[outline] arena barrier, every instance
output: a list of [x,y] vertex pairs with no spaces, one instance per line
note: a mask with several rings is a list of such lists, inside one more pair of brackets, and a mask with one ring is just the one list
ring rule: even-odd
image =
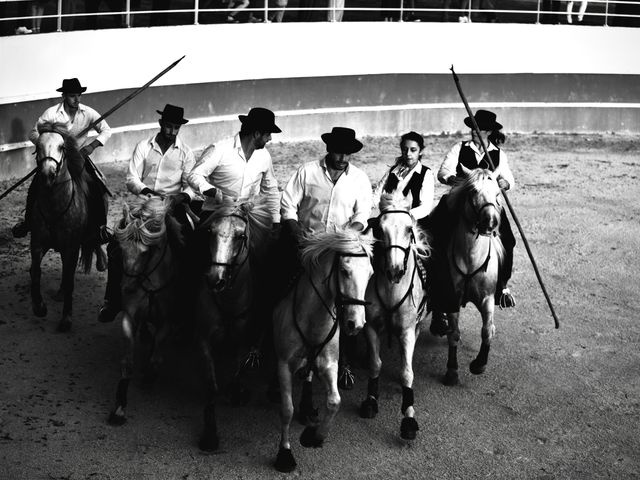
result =
[[97,151],[94,159],[99,162],[128,159],[135,143],[157,131],[157,111],[167,102],[183,106],[190,121],[180,134],[195,150],[237,131],[237,116],[255,105],[275,109],[284,132],[273,137],[276,142],[316,138],[336,124],[354,127],[359,135],[396,135],[411,128],[429,135],[466,130],[462,122],[465,114],[448,69],[454,64],[473,108],[488,107],[497,111],[508,132],[595,132],[640,133],[640,57],[626,54],[640,39],[639,29],[543,25],[363,22],[357,23],[298,23],[184,26],[42,34],[1,38],[4,71],[13,73],[0,77],[0,179],[21,176],[33,168],[32,151],[27,135],[41,111],[60,100],[55,90],[64,78],[77,77],[89,88],[82,101],[103,113],[175,59],[187,55],[180,65],[107,120],[115,132],[107,146]]

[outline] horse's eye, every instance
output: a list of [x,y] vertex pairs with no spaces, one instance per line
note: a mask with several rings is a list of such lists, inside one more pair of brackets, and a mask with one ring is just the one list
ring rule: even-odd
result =
[[343,277],[348,278],[350,277],[351,273],[350,271],[344,268],[343,268],[339,270],[341,271],[340,272]]

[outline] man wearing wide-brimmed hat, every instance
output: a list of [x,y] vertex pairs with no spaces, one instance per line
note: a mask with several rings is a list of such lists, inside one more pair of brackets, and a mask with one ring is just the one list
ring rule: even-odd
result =
[[[103,146],[111,136],[111,130],[105,120],[101,120],[92,128],[99,134],[94,138],[89,136],[87,131],[81,137],[76,136],[100,118],[100,114],[95,110],[81,103],[81,95],[87,90],[77,78],[63,79],[61,87],[56,90],[62,94],[62,102],[45,110],[36,122],[28,137],[36,145],[39,137],[39,127],[44,124],[64,124],[69,134],[75,137],[81,153],[87,158],[97,148]],[[88,172],[93,176],[94,180],[89,186],[92,190],[90,202],[93,213],[98,217],[97,221],[100,226],[99,235],[103,243],[109,239],[106,229],[107,207],[106,197],[107,189],[104,176],[90,160],[86,163]],[[25,237],[29,230],[28,221],[33,203],[34,183],[38,180],[36,175],[29,188],[25,213],[25,221],[17,223],[11,230],[15,238]]]
[[359,230],[364,229],[370,214],[372,205],[372,197],[371,184],[366,173],[350,163],[350,156],[362,149],[363,145],[356,137],[353,129],[342,127],[334,127],[330,133],[325,133],[320,136],[326,145],[327,154],[322,158],[302,165],[290,179],[284,189],[281,205],[282,226],[297,235],[302,231],[312,232],[327,231],[337,227],[342,228],[349,227]]
[[[186,223],[181,205],[188,204],[197,196],[188,183],[187,178],[196,163],[193,152],[178,136],[181,126],[189,122],[184,117],[184,111],[182,107],[166,104],[162,111],[156,110],[161,116],[159,120],[160,130],[137,144],[130,160],[125,183],[129,192],[138,195],[154,195],[171,198],[174,208],[174,213],[179,222]],[[110,241],[107,248],[108,256],[108,273],[105,300],[99,312],[98,320],[103,323],[112,321],[120,310],[121,299],[120,288],[123,273],[120,247],[115,239]],[[176,223],[173,228],[179,229]],[[171,217],[167,221],[172,222]]]
[[265,196],[271,207],[273,223],[280,223],[279,203],[280,195],[277,182],[273,170],[271,155],[265,147],[272,137],[272,133],[280,133],[281,129],[275,123],[275,114],[270,110],[259,106],[251,109],[247,115],[239,115],[241,126],[240,131],[232,138],[226,139],[206,148],[189,176],[189,183],[194,190],[206,197],[202,210],[205,214],[214,208],[218,199],[223,196],[235,199],[252,197],[258,195]]
[[[326,154],[322,159],[309,162],[301,166],[290,179],[284,189],[281,204],[283,258],[288,258],[287,265],[282,268],[284,276],[288,276],[292,270],[297,268],[296,252],[299,238],[303,232],[315,233],[340,228],[351,228],[359,231],[363,230],[370,216],[373,200],[371,183],[366,173],[351,163],[351,155],[361,150],[364,145],[357,139],[354,129],[343,127],[334,127],[330,132],[320,135],[326,146]],[[348,353],[356,348],[354,343],[340,335],[341,352],[347,352],[341,356],[338,384],[341,388],[352,389],[354,382],[354,378],[347,364]],[[308,380],[303,387],[304,391],[310,392],[311,384]]]

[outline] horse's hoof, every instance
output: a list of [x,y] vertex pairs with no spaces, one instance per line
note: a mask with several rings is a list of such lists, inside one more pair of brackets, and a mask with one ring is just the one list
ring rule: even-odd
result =
[[313,426],[307,426],[302,433],[300,437],[300,442],[303,447],[308,448],[319,448],[323,446],[323,442],[324,440],[317,435],[317,427]]
[[121,409],[117,409],[113,411],[112,411],[109,416],[107,421],[109,425],[116,426],[120,426],[124,425],[127,421],[126,417],[124,414],[124,412],[120,413],[119,410]]
[[35,316],[41,318],[46,316],[47,314],[47,308],[45,303],[43,302],[38,303],[40,304],[34,304],[33,307],[33,312]]
[[443,381],[444,385],[449,386],[454,386],[459,384],[460,383],[458,374],[457,372],[447,371],[447,373],[446,373]]
[[473,374],[477,375],[482,374],[485,372],[486,368],[486,364],[482,364],[476,360],[473,360],[470,364],[470,372]]
[[233,386],[231,388],[229,400],[232,406],[246,406],[249,402],[251,398],[251,391],[245,387],[239,385]]
[[60,333],[65,333],[70,331],[72,324],[71,320],[66,319],[62,319],[59,323],[57,327],[57,331]]
[[297,464],[292,454],[291,450],[280,447],[274,466],[280,472],[284,473],[288,473],[292,471],[296,468]]
[[402,419],[400,433],[402,439],[409,440],[415,440],[419,426],[415,418],[410,417],[406,417]]
[[349,367],[345,366],[340,368],[338,382],[338,387],[343,390],[352,390],[355,384],[355,378]]
[[205,432],[201,437],[198,445],[200,450],[210,452],[216,451],[219,447],[219,439],[216,433],[209,433]]
[[374,398],[370,397],[361,403],[359,412],[361,418],[371,419],[376,417],[378,410],[378,401]]
[[310,426],[319,424],[319,416],[317,408],[310,407],[308,408],[301,408],[298,414],[298,420],[301,425]]

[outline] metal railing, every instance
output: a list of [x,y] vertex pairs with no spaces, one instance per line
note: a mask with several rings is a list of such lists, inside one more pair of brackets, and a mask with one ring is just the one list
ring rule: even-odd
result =
[[[577,23],[607,26],[613,25],[640,26],[640,5],[639,1],[617,0],[588,0],[587,10],[578,19],[578,10],[583,0],[564,2],[556,0],[489,0],[484,4],[492,8],[477,8],[484,0],[458,0],[459,8],[442,8],[455,0],[397,0],[398,8],[387,8],[363,6],[372,2],[364,0],[346,0],[344,8],[328,7],[304,7],[304,0],[277,0],[275,5],[270,6],[268,0],[257,0],[262,5],[256,8],[252,5],[256,0],[250,0],[248,8],[236,9],[231,1],[225,8],[206,8],[213,0],[192,0],[186,1],[164,0],[163,4],[178,3],[188,6],[184,8],[144,9],[157,0],[135,0],[137,8],[132,8],[132,0],[114,0],[124,7],[119,11],[104,11],[80,12],[74,11],[78,2],[71,0],[55,0],[55,13],[41,14],[23,15],[6,15],[9,6],[28,1],[33,7],[37,4],[32,0],[0,0],[0,27],[3,35],[18,33],[29,33],[40,30],[39,26],[43,20],[55,20],[55,29],[48,30],[63,31],[98,28],[98,18],[109,17],[111,21],[110,27],[123,28],[154,25],[177,25],[247,21],[257,22],[300,21],[307,19],[314,21],[371,21],[375,20],[414,21],[449,21],[471,22],[482,21],[508,23]],[[8,25],[22,23],[23,31],[13,31]],[[494,9],[494,1],[511,8]],[[75,24],[75,19],[84,19],[84,25]],[[565,7],[573,3],[573,15]],[[31,22],[31,28],[27,27],[26,22]]]

